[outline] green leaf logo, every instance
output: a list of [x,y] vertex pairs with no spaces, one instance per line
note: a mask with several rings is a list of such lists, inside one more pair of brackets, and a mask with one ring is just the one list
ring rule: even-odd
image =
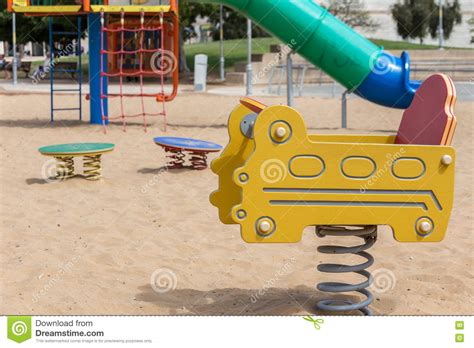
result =
[[32,334],[31,333],[31,316],[9,316],[7,320],[7,338],[18,343],[21,343],[31,338]]
[[316,319],[310,316],[306,316],[302,318],[307,321],[312,322],[314,327],[316,330],[320,330],[321,326],[324,322],[324,320],[320,318],[318,318]]

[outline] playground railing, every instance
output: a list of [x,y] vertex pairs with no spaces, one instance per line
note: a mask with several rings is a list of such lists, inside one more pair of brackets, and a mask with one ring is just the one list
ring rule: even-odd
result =
[[78,14],[82,13],[82,5],[77,3],[75,0],[56,1],[50,0],[7,0],[7,8],[9,12],[21,13],[33,16],[44,16],[46,15],[51,16],[65,14]]
[[474,60],[445,60],[443,61],[416,61],[412,62],[411,69],[413,79],[422,79],[426,78],[427,73],[430,74],[438,72],[442,72],[450,75],[454,79],[458,81],[471,81],[474,77]]
[[[415,80],[422,80],[433,73],[442,72],[449,75],[456,81],[472,81],[474,78],[474,61],[464,60],[447,60],[443,61],[413,61],[411,64],[411,77]],[[320,69],[308,63],[309,64],[294,64],[292,69],[296,72],[294,82],[300,96],[302,95],[305,85],[309,83],[321,85],[323,84],[334,83],[334,80]],[[279,64],[272,67],[269,74],[268,83],[268,93],[275,93],[274,85],[276,85],[276,92],[279,96],[282,92],[282,84],[286,82],[286,64]],[[310,74],[312,71],[319,72],[317,76],[314,74]]]

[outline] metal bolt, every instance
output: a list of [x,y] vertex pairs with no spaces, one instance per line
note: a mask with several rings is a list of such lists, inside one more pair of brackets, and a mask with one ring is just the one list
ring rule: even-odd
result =
[[244,219],[246,216],[246,212],[244,210],[241,210],[237,211],[237,217],[240,219]]
[[243,183],[248,181],[249,177],[246,173],[241,173],[239,176],[239,181]]
[[287,130],[283,127],[278,127],[275,132],[275,134],[278,138],[282,138],[286,136],[287,134]]
[[255,228],[258,235],[262,237],[267,237],[271,235],[275,231],[276,227],[275,222],[269,217],[260,217],[256,222]]
[[432,224],[427,221],[422,221],[419,226],[420,231],[424,233],[427,233],[431,231],[432,229]]
[[269,221],[265,220],[264,220],[260,222],[258,227],[260,232],[264,233],[268,233],[271,229],[271,225]]
[[450,165],[452,162],[452,157],[449,155],[443,155],[441,161],[444,165]]

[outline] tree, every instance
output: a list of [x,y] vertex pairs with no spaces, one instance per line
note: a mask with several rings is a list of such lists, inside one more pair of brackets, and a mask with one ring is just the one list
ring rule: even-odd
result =
[[328,3],[330,4],[325,6],[332,14],[345,23],[354,28],[362,28],[370,31],[374,30],[380,26],[378,23],[371,18],[369,12],[365,10],[365,5],[363,1],[359,0],[333,0]]
[[[180,22],[181,26],[180,31],[180,49],[179,66],[180,72],[189,72],[184,53],[184,41],[188,39],[197,36],[192,26],[197,16],[208,17],[212,26],[211,35],[215,41],[219,39],[219,27],[220,9],[219,5],[195,3],[189,0],[179,0]],[[224,7],[224,18],[225,22],[224,29],[224,38],[227,40],[241,38],[246,36],[246,17],[235,11]],[[257,26],[253,26],[253,37],[270,36],[264,30]]]
[[[29,17],[22,15],[17,15],[16,29],[17,43],[20,44],[24,44],[31,41],[39,41],[41,42],[47,40],[48,34],[48,30],[47,21],[40,17]],[[1,40],[11,43],[12,37],[12,15],[7,10],[7,0],[0,0],[1,8],[3,9],[0,13],[0,36]]]
[[473,16],[469,19],[468,23],[470,27],[471,39],[471,44],[474,43],[474,16]]
[[[247,18],[238,12],[224,7],[224,19],[225,23],[224,28],[224,37],[226,40],[239,39],[247,36]],[[209,16],[214,28],[212,35],[214,40],[218,40],[220,35],[219,30],[219,11],[215,11]],[[270,36],[266,31],[257,25],[253,25],[252,32],[252,37],[266,37]]]
[[[49,17],[26,16],[19,13],[16,17],[16,30],[17,44],[22,45],[31,42],[41,43],[45,42],[49,42]],[[0,39],[11,44],[12,42],[12,14],[7,11],[7,0],[0,0],[0,5],[3,10],[0,13]],[[70,17],[54,17],[54,28],[58,31],[76,31],[76,22],[75,18]],[[71,36],[59,37],[61,36],[56,36],[54,40],[64,42],[71,39]],[[82,35],[84,38],[87,26],[83,24]],[[83,19],[83,23],[86,23],[87,18],[84,15]]]
[[[391,10],[393,19],[396,21],[398,34],[404,39],[412,38],[413,39],[419,39],[421,44],[429,33],[433,39],[439,36],[439,7],[434,0],[405,0],[394,5]],[[447,40],[452,32],[454,25],[461,23],[462,18],[461,14],[459,0],[450,1],[446,0],[446,5],[443,6],[443,20],[444,36]]]
[[183,39],[186,40],[196,35],[192,29],[192,24],[194,23],[197,16],[207,17],[208,16],[215,12],[219,13],[219,7],[215,5],[209,4],[204,4],[192,2],[192,0],[180,0],[179,4],[181,31],[183,35]]
[[[450,36],[454,27],[454,25],[462,23],[462,16],[459,1],[455,0],[450,3],[449,1],[445,1],[445,3],[443,6],[443,26],[444,38],[448,40]],[[432,38],[435,38],[439,36],[439,5],[435,5],[435,9],[430,18],[430,33]]]
[[424,38],[428,35],[429,29],[430,17],[435,7],[434,0],[404,0],[403,3],[397,3],[392,8],[392,16],[397,24],[397,33],[404,39],[412,38],[413,39],[419,39],[422,45]]
[[180,26],[179,39],[179,71],[181,72],[188,73],[190,70],[187,64],[184,51],[184,41],[196,35],[192,29],[192,25],[198,15],[205,16],[209,15],[216,10],[216,6],[208,4],[193,3],[188,0],[180,0],[179,3]]

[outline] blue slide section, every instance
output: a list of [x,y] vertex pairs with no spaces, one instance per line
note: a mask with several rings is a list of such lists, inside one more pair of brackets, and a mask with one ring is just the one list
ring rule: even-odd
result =
[[421,84],[421,81],[410,81],[410,60],[408,52],[403,52],[400,58],[394,56],[386,51],[382,51],[378,57],[373,63],[372,71],[367,77],[353,92],[363,98],[373,102],[387,107],[405,109],[409,107],[417,90]]

